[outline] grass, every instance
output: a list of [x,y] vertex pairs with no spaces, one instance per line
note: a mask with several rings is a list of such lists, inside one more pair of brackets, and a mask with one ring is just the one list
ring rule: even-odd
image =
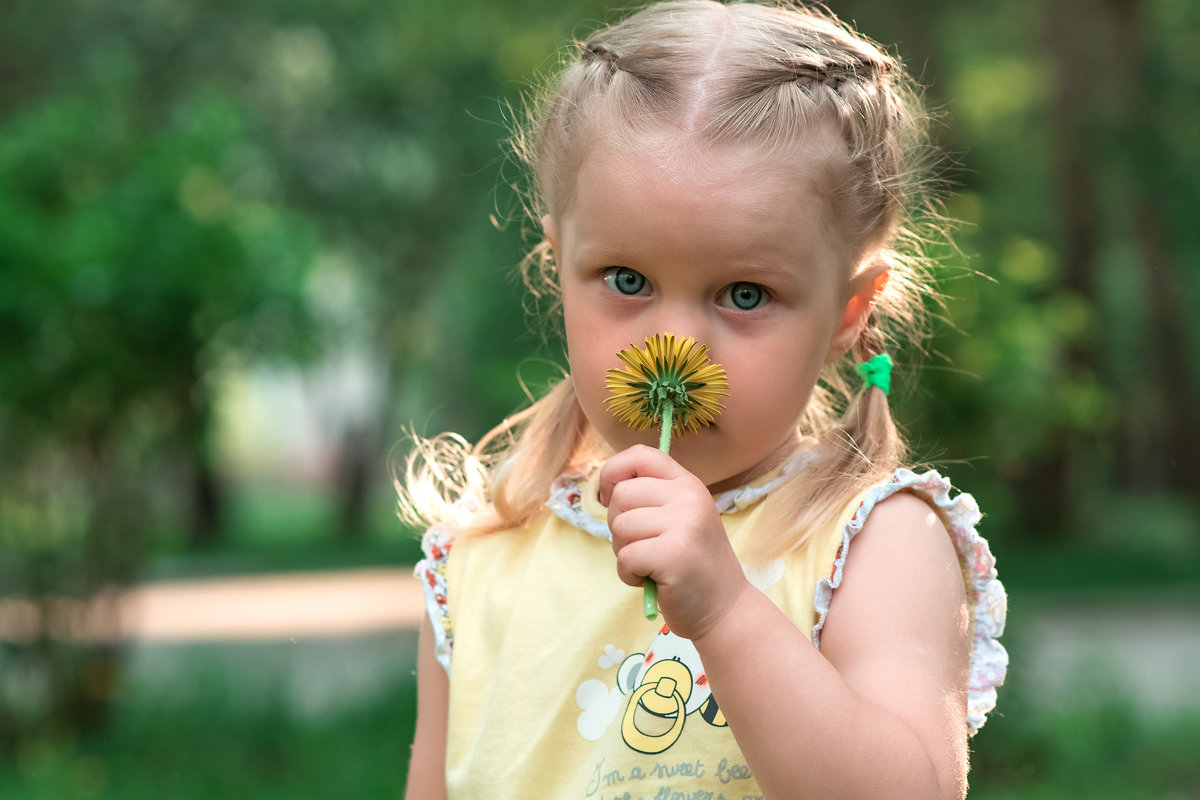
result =
[[[49,737],[22,745],[14,763],[0,766],[0,797],[4,800],[210,800],[214,798],[253,798],[257,800],[299,800],[311,798],[401,798],[413,728],[415,685],[410,660],[363,649],[363,643],[330,641],[321,646],[350,660],[376,657],[392,667],[367,696],[342,705],[306,710],[277,669],[286,662],[284,650],[265,660],[261,645],[226,645],[235,655],[183,646],[171,653],[175,670],[135,669],[116,706],[110,726],[102,732],[73,739]],[[973,741],[970,800],[1043,800],[1084,797],[1094,800],[1177,800],[1200,797],[1200,764],[1195,757],[1195,743],[1200,740],[1200,714],[1148,721],[1117,702],[1102,702],[1068,712],[1048,713],[1025,704],[1017,686],[1001,696],[1001,714],[993,717]],[[264,661],[275,665],[251,682],[247,673]],[[315,650],[297,652],[297,658],[313,658]]]
[[[246,673],[262,660],[261,645],[227,645],[240,655],[230,658],[190,646],[178,647],[168,656],[178,661],[164,680],[160,666],[134,671],[117,702],[108,728],[93,734],[70,738],[48,736],[21,744],[12,763],[0,765],[0,799],[9,800],[211,800],[215,798],[254,798],[258,800],[295,800],[323,798],[402,798],[415,712],[415,682],[410,659],[397,659],[395,672],[376,684],[370,694],[345,705],[332,704],[315,711],[298,702],[277,657],[270,672],[248,682]],[[346,658],[355,658],[355,643],[348,642]]]
[[[1046,675],[1035,672],[1033,620],[1045,609],[1063,601],[1065,591],[1039,592],[1010,587],[1010,612],[1004,642],[1011,658],[1007,684],[1000,688],[997,709],[972,741],[971,800],[1058,800],[1062,798],[1087,798],[1091,800],[1182,800],[1200,797],[1200,761],[1195,757],[1200,736],[1200,704],[1183,696],[1173,711],[1156,710],[1132,699],[1127,688],[1130,677],[1114,673],[1103,651],[1083,652],[1062,674]],[[1195,586],[1175,585],[1158,595],[1185,610],[1198,608]],[[1148,596],[1131,591],[1127,581],[1109,589],[1089,588],[1097,597],[1111,601],[1114,594],[1144,604]],[[1157,656],[1149,647],[1138,656],[1147,662]]]
[[1200,762],[1196,757],[1196,743],[1200,741],[1200,715],[1193,712],[1170,719],[1147,720],[1119,703],[1112,702],[1046,716],[1010,704],[1007,713],[988,722],[973,744],[970,800],[1058,800],[1062,798],[1087,798],[1091,800],[1181,800],[1200,797]]

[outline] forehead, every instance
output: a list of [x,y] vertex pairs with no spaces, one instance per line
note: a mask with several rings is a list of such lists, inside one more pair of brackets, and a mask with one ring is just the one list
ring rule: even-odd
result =
[[712,246],[729,245],[740,249],[755,248],[765,253],[823,250],[839,264],[849,265],[850,256],[837,232],[831,199],[844,161],[839,138],[831,131],[821,130],[786,147],[768,148],[745,143],[708,143],[672,130],[618,137],[594,144],[579,162],[569,206],[558,216],[579,244],[615,241],[639,235],[669,240],[674,236],[701,237]]
[[[795,190],[830,195],[842,179],[847,165],[845,144],[833,122],[815,122],[806,133],[791,137],[788,141],[774,144],[755,141],[711,141],[696,131],[669,127],[636,130],[624,125],[599,126],[593,129],[590,143],[577,152],[573,165],[576,185],[597,170],[629,169],[663,179],[668,183],[714,189],[751,183],[769,176],[782,190],[789,181]],[[563,198],[562,207],[551,211],[560,215],[567,213],[579,193],[578,185]]]

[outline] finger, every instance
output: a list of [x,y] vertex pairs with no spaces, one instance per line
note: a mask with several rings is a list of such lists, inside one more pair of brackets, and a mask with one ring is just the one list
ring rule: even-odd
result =
[[614,485],[610,491],[607,506],[609,519],[627,511],[638,508],[663,506],[670,498],[670,483],[659,478],[638,477],[624,480]]
[[660,507],[637,507],[615,515],[610,512],[608,525],[612,538],[614,552],[630,543],[658,536],[666,530],[669,520],[665,520]]
[[630,586],[637,587],[643,585],[646,578],[653,578],[656,564],[653,539],[645,539],[627,544],[616,552],[617,573],[620,580]]
[[643,445],[635,445],[611,458],[602,469],[599,476],[598,495],[602,505],[608,506],[614,485],[634,478],[641,477],[669,478],[674,476],[678,466],[670,456],[656,449]]

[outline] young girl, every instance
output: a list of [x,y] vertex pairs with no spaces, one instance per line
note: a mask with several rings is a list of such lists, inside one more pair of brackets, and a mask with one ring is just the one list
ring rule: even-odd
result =
[[[426,584],[429,616],[420,638],[418,719],[409,782],[409,798],[962,798],[966,788],[967,740],[992,708],[1007,660],[998,642],[1006,605],[970,496],[952,497],[946,478],[899,469],[903,451],[887,408],[889,327],[911,322],[926,284],[901,246],[912,239],[923,117],[898,62],[830,17],[798,6],[683,0],[652,5],[580,43],[520,147],[531,163],[545,241],[535,290],[560,298],[571,375],[472,448],[451,436],[423,443],[409,465],[401,506],[430,524],[418,573]],[[622,349],[662,332],[697,339],[726,370],[730,393],[715,424],[677,438],[668,455],[654,448],[656,430],[633,431],[606,408],[606,375]],[[638,585],[656,582],[661,619],[645,619]]]

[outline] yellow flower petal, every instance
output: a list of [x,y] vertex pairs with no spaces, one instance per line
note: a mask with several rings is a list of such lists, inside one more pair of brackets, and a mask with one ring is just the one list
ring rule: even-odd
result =
[[631,344],[616,355],[628,369],[609,369],[605,385],[612,394],[605,401],[608,408],[617,418],[635,430],[642,430],[660,421],[667,398],[673,403],[672,435],[688,431],[694,432],[712,423],[725,407],[718,400],[729,395],[725,369],[708,360],[708,348],[691,337],[679,339],[672,334],[657,334],[646,339],[644,349]]

